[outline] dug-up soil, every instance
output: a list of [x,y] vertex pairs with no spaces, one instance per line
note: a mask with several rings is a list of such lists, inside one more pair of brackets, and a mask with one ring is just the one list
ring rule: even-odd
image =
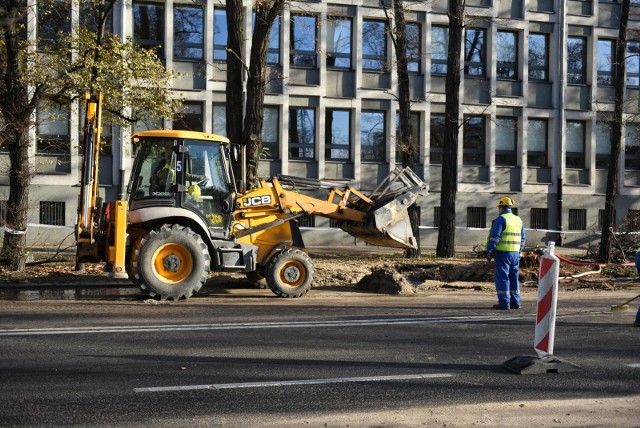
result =
[[[466,289],[485,290],[494,288],[494,263],[470,256],[444,260],[426,257],[415,260],[399,258],[366,258],[362,259],[326,256],[314,259],[316,270],[315,286],[327,286],[334,285],[353,286],[356,290],[388,294],[397,294],[402,295],[418,293],[423,290],[454,289]],[[593,290],[612,291],[636,286],[637,274],[634,267],[612,265],[600,267],[560,263],[560,286],[567,290]],[[520,279],[522,287],[538,287],[539,257],[535,254],[526,254],[521,258]]]
[[[455,258],[443,260],[428,254],[418,259],[405,259],[398,255],[374,255],[352,256],[341,254],[315,254],[311,252],[315,273],[314,287],[322,288],[335,287],[351,288],[363,292],[399,295],[410,295],[424,290],[457,289],[492,290],[494,280],[494,264],[476,256],[472,253],[461,255]],[[113,281],[100,264],[86,264],[84,272],[75,271],[73,259],[67,259],[28,266],[25,272],[12,272],[0,270],[0,285],[66,285],[107,284]],[[560,263],[560,286],[568,290],[586,289],[608,291],[624,289],[638,285],[635,268],[612,265],[604,267],[582,266]],[[520,277],[522,288],[537,287],[539,265],[537,254],[525,254],[521,259]],[[243,287],[254,286],[243,274],[211,273],[206,287]],[[129,284],[128,279],[121,284]]]

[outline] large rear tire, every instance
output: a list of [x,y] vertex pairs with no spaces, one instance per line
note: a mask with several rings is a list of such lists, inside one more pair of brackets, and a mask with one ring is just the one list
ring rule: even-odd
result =
[[177,300],[189,298],[198,291],[207,280],[210,267],[210,257],[207,246],[199,235],[189,228],[175,224],[171,225],[165,224],[148,232],[135,243],[134,252],[132,256],[132,271],[141,288],[153,297],[158,297],[162,300],[170,299]]
[[310,290],[314,277],[315,271],[311,259],[302,251],[298,249],[287,249],[272,258],[269,262],[265,271],[265,276],[268,285],[272,292],[280,297],[293,298],[304,296]]

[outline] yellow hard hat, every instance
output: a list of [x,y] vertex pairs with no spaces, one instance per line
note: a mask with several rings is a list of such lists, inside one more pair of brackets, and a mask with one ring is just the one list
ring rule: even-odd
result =
[[509,197],[507,196],[500,198],[500,200],[498,202],[498,207],[502,206],[509,207],[515,205],[515,201]]
[[197,199],[201,198],[201,189],[197,184],[193,184],[188,187],[187,192],[192,196]]

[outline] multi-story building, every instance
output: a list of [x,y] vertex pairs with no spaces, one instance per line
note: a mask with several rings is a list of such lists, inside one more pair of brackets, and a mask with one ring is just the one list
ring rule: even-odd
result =
[[[483,242],[499,196],[512,195],[529,234],[529,246],[562,231],[563,244],[584,244],[599,227],[602,215],[611,143],[610,117],[613,111],[613,55],[619,27],[621,0],[467,0],[463,58],[456,223],[462,231],[455,237],[462,246]],[[269,156],[260,166],[262,176],[279,173],[312,178],[348,180],[357,187],[369,190],[401,161],[396,148],[397,111],[395,62],[389,22],[379,0],[290,1],[272,31],[268,59],[270,80],[265,100],[263,140]],[[112,20],[113,31],[148,47],[156,47],[166,66],[180,73],[173,86],[185,98],[183,119],[166,121],[158,126],[189,129],[225,134],[225,97],[227,25],[223,0],[178,1],[118,1]],[[439,211],[448,37],[447,1],[408,2],[406,11],[413,136],[420,146],[415,170],[429,186],[430,194],[420,201],[423,245],[435,244]],[[76,213],[78,170],[79,106],[72,105],[66,120],[44,121],[33,131],[33,151],[37,172],[31,193],[33,206],[31,243],[55,243],[64,234],[37,224],[73,227]],[[640,8],[632,4],[626,80],[628,104],[619,175],[616,223],[636,227],[640,210],[640,119],[637,115],[640,92],[640,33]],[[116,197],[120,189],[120,169],[130,169],[129,131],[107,128],[113,144],[101,164],[101,184],[108,200]],[[245,33],[252,33],[252,1],[245,0]],[[47,140],[68,140],[65,151],[53,151]],[[71,26],[80,21],[79,10],[71,9]],[[312,219],[317,227],[329,226],[328,220]],[[247,37],[243,47],[249,53],[251,40]],[[7,195],[6,178],[0,195]]]

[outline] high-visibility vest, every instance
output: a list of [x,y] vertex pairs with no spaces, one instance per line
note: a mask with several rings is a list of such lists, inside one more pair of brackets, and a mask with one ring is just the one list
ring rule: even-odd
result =
[[496,247],[496,251],[513,252],[519,252],[521,247],[522,229],[522,220],[517,216],[512,213],[505,213],[501,215],[505,220],[506,225],[502,232],[500,240]]

